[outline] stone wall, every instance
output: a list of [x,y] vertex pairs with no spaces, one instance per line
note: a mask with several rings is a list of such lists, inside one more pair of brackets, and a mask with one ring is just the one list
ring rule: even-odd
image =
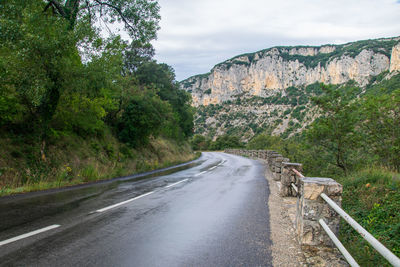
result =
[[294,169],[301,173],[302,171],[302,164],[298,163],[291,163],[289,159],[275,151],[267,150],[254,150],[232,149],[228,149],[224,152],[236,155],[262,159],[265,161],[273,176],[274,180],[280,183],[280,195],[283,197],[297,197],[296,226],[297,239],[301,246],[333,247],[334,245],[319,223],[319,219],[323,219],[333,232],[337,235],[339,231],[340,216],[319,196],[324,193],[328,196],[341,207],[342,185],[329,178],[304,177],[298,175],[293,171]]

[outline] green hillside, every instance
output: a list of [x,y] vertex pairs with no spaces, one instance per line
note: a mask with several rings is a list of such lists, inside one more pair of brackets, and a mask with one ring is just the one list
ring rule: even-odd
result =
[[126,9],[124,13],[113,12],[112,6],[101,6],[111,20],[124,18],[124,22],[132,41],[124,41],[119,34],[102,35],[101,30],[89,14],[101,15],[96,6],[72,5],[70,0],[56,6],[53,1],[25,1],[7,0],[0,3],[0,78],[0,194],[42,189],[92,181],[114,177],[162,167],[195,158],[186,141],[192,134],[194,110],[191,106],[191,95],[178,88],[173,68],[165,64],[160,64],[153,60],[154,50],[150,42],[156,38],[160,18],[158,3],[147,4],[143,2],[133,5],[126,1],[121,2],[121,8]]

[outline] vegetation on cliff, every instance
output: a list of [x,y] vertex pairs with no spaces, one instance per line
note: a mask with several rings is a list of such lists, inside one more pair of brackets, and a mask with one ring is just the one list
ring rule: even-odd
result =
[[[179,88],[172,68],[165,64],[160,64],[151,59],[155,51],[149,42],[155,38],[159,20],[159,7],[156,1],[118,1],[104,1],[95,5],[90,1],[66,1],[62,4],[57,1],[25,1],[7,0],[0,3],[0,99],[0,186],[2,192],[12,192],[14,188],[36,188],[91,181],[155,168],[188,159],[193,156],[189,148],[184,145],[187,138],[191,136],[193,125],[193,112],[190,95]],[[132,41],[125,41],[117,34],[102,35],[97,23],[99,19],[105,23],[117,20],[122,22]],[[177,156],[172,157],[171,149]],[[177,145],[185,147],[178,149]]]
[[[399,159],[400,149],[400,131],[398,125],[400,118],[400,87],[398,75],[389,80],[370,86],[367,93],[360,95],[361,88],[351,87],[334,88],[330,86],[323,86],[321,96],[312,98],[321,116],[312,123],[309,128],[297,136],[287,139],[277,136],[272,136],[264,133],[255,137],[246,146],[251,149],[272,149],[280,152],[295,162],[300,162],[304,164],[304,173],[311,177],[332,177],[344,185],[343,202],[344,209],[377,238],[396,254],[400,257],[400,215],[397,211],[400,207],[400,200],[399,196],[400,188],[400,163]],[[389,266],[387,262],[380,256],[347,224],[342,223],[341,238],[360,264],[365,265],[371,264]]]
[[[278,151],[293,162],[303,163],[305,175],[312,177],[332,177],[344,185],[343,208],[364,227],[396,254],[400,257],[400,213],[396,212],[400,209],[400,159],[400,127],[400,74],[385,72],[371,79],[371,83],[364,88],[359,88],[352,82],[339,86],[316,84],[302,88],[287,88],[284,95],[280,93],[266,98],[237,96],[235,103],[227,102],[220,105],[211,105],[199,108],[196,120],[198,134],[201,129],[207,130],[208,136],[196,135],[191,144],[197,149],[213,149],[213,143],[218,142],[220,136],[213,142],[211,137],[216,136],[218,126],[224,126],[230,138],[244,139],[246,131],[251,131],[254,136],[248,135],[247,149],[266,149]],[[371,247],[347,224],[343,223],[340,238],[361,265],[391,266]],[[278,135],[274,129],[285,121],[288,127]],[[219,149],[241,147],[236,144],[228,143],[220,143]],[[236,109],[234,105],[241,105],[245,108]],[[210,129],[209,124],[217,126],[215,129]]]
[[[239,55],[218,64],[213,67],[213,69],[218,68],[228,69],[235,65],[243,65],[248,66],[254,63],[261,58],[275,50],[281,58],[286,61],[298,61],[303,64],[308,68],[314,68],[318,66],[326,66],[327,63],[343,56],[355,57],[364,49],[373,51],[376,53],[380,53],[390,58],[393,46],[397,44],[398,40],[391,38],[381,38],[383,39],[368,40],[364,40],[343,44],[335,45],[337,44],[330,44],[322,46],[278,46],[265,49],[252,53],[247,53]],[[203,74],[197,75],[188,78],[182,81],[183,86],[187,87],[193,84],[190,81],[207,78],[211,72]],[[316,51],[315,55],[304,55],[297,53],[290,53],[291,50],[298,50],[301,49],[313,49]],[[330,47],[332,51],[328,52],[321,52],[320,49],[324,47]]]

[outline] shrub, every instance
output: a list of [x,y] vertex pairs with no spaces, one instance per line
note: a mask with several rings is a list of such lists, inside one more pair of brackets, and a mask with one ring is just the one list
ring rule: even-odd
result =
[[149,140],[149,135],[157,136],[161,129],[165,116],[171,113],[169,105],[158,98],[154,96],[153,97],[145,96],[135,96],[127,106],[118,124],[119,132],[118,136],[121,141],[135,147],[147,144]]

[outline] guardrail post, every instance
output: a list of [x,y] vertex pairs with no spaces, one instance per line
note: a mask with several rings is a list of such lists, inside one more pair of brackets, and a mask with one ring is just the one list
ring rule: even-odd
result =
[[298,163],[282,162],[282,166],[281,181],[280,195],[283,197],[292,196],[297,196],[297,192],[295,191],[291,185],[293,182],[299,189],[299,177],[297,177],[292,170],[292,169],[296,169],[297,171],[302,172],[302,164]]
[[341,207],[342,185],[329,178],[315,178],[305,177],[299,179],[299,194],[297,204],[296,227],[299,243],[306,246],[327,246],[332,247],[333,245],[332,241],[322,228],[318,221],[319,219],[323,219],[333,232],[337,235],[339,231],[340,216],[320,197],[321,192],[327,195]]

